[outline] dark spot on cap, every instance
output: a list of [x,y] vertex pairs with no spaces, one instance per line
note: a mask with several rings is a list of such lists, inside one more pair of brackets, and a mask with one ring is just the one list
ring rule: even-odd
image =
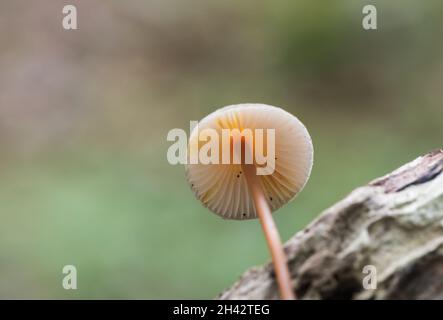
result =
[[273,201],[273,199],[274,198],[270,197],[270,201]]
[[241,177],[239,176],[241,175],[237,175],[237,178]]

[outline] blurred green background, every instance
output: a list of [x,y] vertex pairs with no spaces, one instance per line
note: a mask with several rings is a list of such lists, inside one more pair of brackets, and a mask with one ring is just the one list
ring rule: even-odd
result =
[[[282,238],[286,240],[354,188],[388,172],[423,153],[442,146],[443,94],[443,4],[441,0],[341,1],[197,1],[120,1],[116,0],[48,1],[0,0],[0,298],[211,298],[235,281],[246,268],[269,261],[268,252],[258,221],[224,221],[201,206],[186,183],[183,166],[171,166],[166,162],[167,132],[173,128],[188,128],[190,120],[198,120],[223,105],[245,102],[259,102],[280,106],[299,117],[311,132],[315,149],[315,162],[311,179],[299,198],[275,214]],[[77,5],[79,30],[67,32],[62,29],[62,9],[65,4]],[[361,24],[364,4],[375,4],[378,10],[378,31],[363,31]],[[63,290],[62,285],[62,267],[68,264],[76,265],[78,272],[78,290]]]

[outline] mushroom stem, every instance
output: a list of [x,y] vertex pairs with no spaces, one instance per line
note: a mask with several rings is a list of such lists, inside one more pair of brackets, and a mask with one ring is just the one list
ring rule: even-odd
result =
[[276,276],[281,298],[285,300],[292,300],[296,298],[292,289],[290,275],[286,258],[278,231],[272,216],[271,210],[264,194],[259,178],[256,174],[256,167],[252,164],[242,164],[243,172],[244,170],[246,180],[254,202],[256,211],[262,226],[269,248],[273,262]]

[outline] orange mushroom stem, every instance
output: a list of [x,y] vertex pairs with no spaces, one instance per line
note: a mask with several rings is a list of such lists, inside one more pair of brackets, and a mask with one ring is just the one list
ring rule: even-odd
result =
[[253,199],[257,214],[263,229],[269,248],[273,262],[276,276],[281,298],[285,300],[291,300],[295,299],[295,295],[292,289],[291,280],[286,258],[278,231],[272,216],[271,211],[261,186],[259,179],[256,174],[256,169],[254,165],[242,165],[248,185],[249,189],[252,194]]
[[[272,213],[261,185],[260,180],[256,173],[256,166],[253,164],[248,164],[242,163],[242,166],[250,193],[251,192],[256,211],[260,221],[271,254],[281,298],[285,300],[293,300],[296,298],[292,288],[290,274],[288,267],[286,256],[284,252],[280,236],[272,215]],[[242,137],[242,162],[244,161],[246,153],[251,152],[249,147],[246,145],[244,137]]]

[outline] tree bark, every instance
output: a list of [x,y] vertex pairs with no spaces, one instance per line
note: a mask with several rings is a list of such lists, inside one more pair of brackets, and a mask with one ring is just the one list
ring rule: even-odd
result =
[[[292,237],[285,245],[291,275],[292,285],[299,299],[443,299],[443,149],[427,154],[401,167],[393,172],[351,192],[347,197],[322,213],[315,221]],[[234,285],[220,294],[216,299],[279,299],[278,291],[271,263],[258,267],[254,267],[246,271]],[[366,273],[365,266],[375,266],[369,268],[370,273]]]

